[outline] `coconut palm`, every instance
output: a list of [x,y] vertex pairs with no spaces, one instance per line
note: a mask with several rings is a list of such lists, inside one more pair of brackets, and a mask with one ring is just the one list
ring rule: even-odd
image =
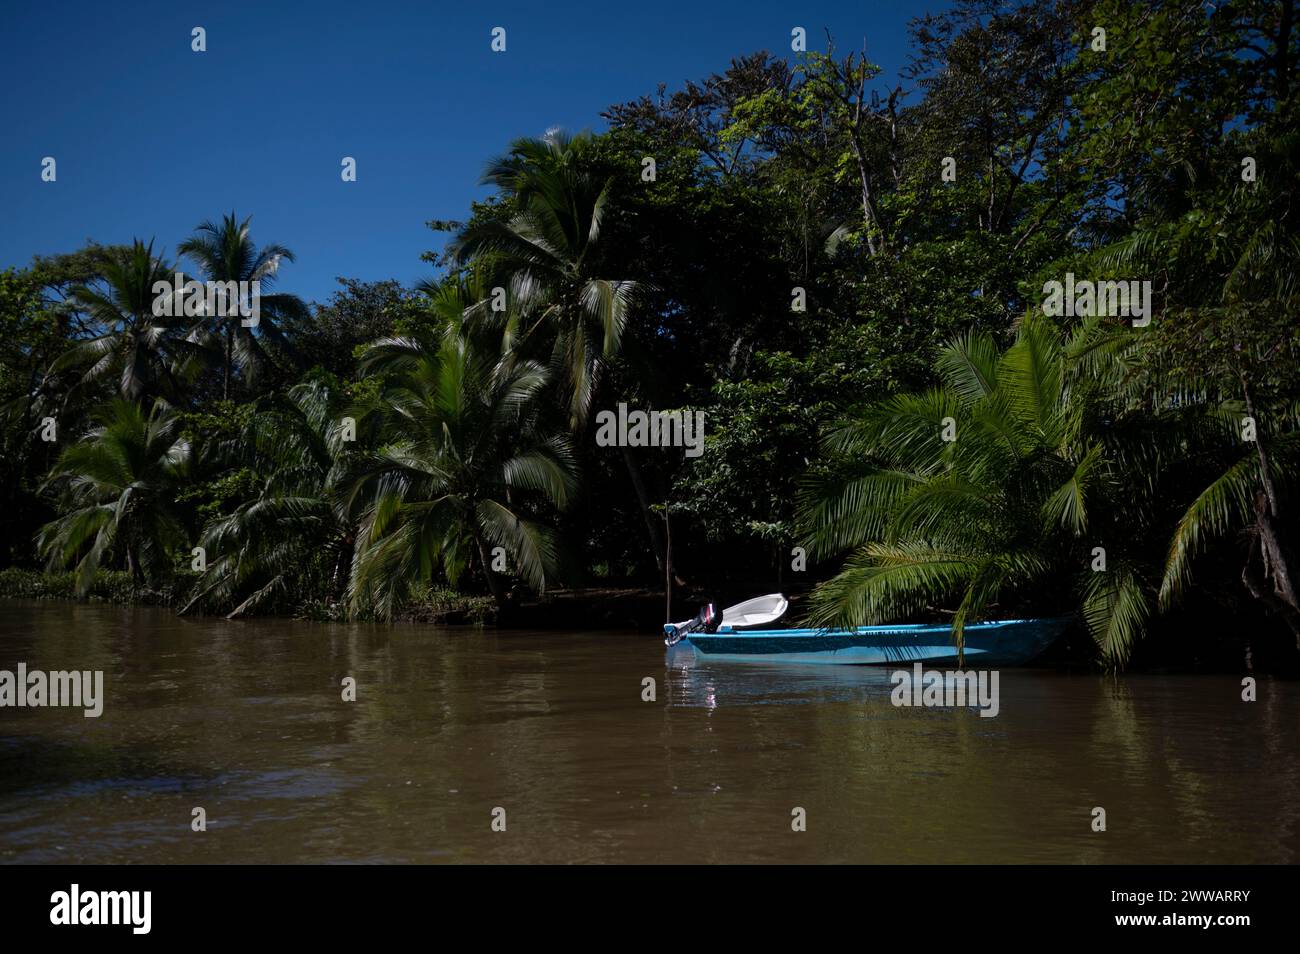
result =
[[176,509],[176,495],[187,474],[191,449],[181,434],[177,415],[160,404],[147,411],[140,404],[117,397],[97,412],[98,426],[62,452],[45,486],[59,493],[62,515],[41,528],[37,548],[48,557],[51,569],[76,566],[78,594],[87,593],[97,569],[108,558],[124,559],[136,583],[154,582],[167,571],[172,553],[186,543],[185,527]]
[[[475,260],[485,286],[503,288],[507,292],[506,310],[494,312],[491,298],[479,299],[468,311],[477,320],[501,318],[504,345],[545,361],[566,397],[570,429],[577,434],[585,426],[598,385],[611,358],[627,351],[626,326],[633,305],[645,290],[637,281],[611,277],[603,271],[600,240],[614,179],[602,171],[595,155],[595,142],[589,134],[571,136],[555,129],[544,137],[516,139],[508,153],[489,164],[482,182],[496,186],[515,212],[507,217],[473,223],[456,237],[449,249],[460,264]],[[621,452],[661,573],[669,560],[660,516],[656,514],[639,461],[627,447]]]
[[74,368],[81,370],[80,384],[90,389],[107,383],[120,396],[133,401],[160,398],[174,402],[195,369],[196,348],[184,338],[184,317],[155,316],[155,283],[172,284],[172,268],[153,252],[153,242],[146,245],[138,239],[130,246],[105,247],[97,252],[102,281],[93,285],[79,285],[69,290],[69,301],[101,330],[97,335],[77,341],[52,364],[52,373]]
[[209,522],[200,540],[210,561],[184,613],[200,605],[225,611],[231,619],[265,606],[278,597],[300,595],[305,589],[324,594],[332,602],[342,598],[350,565],[353,521],[335,494],[347,472],[353,445],[345,439],[338,391],[321,379],[297,384],[284,395],[270,396],[259,401],[239,437],[211,449],[216,463],[247,468],[258,477],[258,492],[228,514]]
[[380,384],[376,399],[356,410],[358,426],[378,428],[378,450],[362,460],[350,497],[366,501],[357,541],[350,592],[353,609],[369,608],[388,618],[413,584],[429,582],[438,566],[454,586],[469,567],[476,563],[499,605],[508,601],[492,550],[499,547],[508,567],[534,589],[541,591],[557,574],[556,536],[535,516],[539,505],[567,506],[576,486],[572,449],[567,437],[546,429],[540,397],[551,382],[546,370],[535,362],[512,356],[500,358],[500,345],[486,347],[462,314],[465,301],[444,327],[418,336],[388,338],[374,344],[361,356],[362,373]]
[[[1032,603],[1039,613],[1079,609],[1107,661],[1122,664],[1141,632],[1153,599],[1144,556],[1130,549],[1148,512],[1143,489],[1125,484],[1128,422],[1114,417],[1070,370],[1066,348],[1045,320],[1026,318],[1013,345],[1001,354],[991,337],[971,334],[950,343],[938,357],[941,385],[925,393],[899,395],[875,404],[827,437],[826,448],[845,462],[845,471],[831,482],[808,488],[801,500],[801,518],[810,552],[821,557],[851,550],[845,569],[814,592],[812,620],[820,625],[855,625],[886,622],[930,609],[950,599],[954,639],[960,650],[965,625],[1011,603]],[[1115,498],[1123,499],[1124,530],[1118,525]],[[1074,581],[1073,589],[1053,588],[1059,580]],[[1100,570],[1095,547],[1104,551]]]
[[[204,221],[197,227],[194,235],[180,244],[178,253],[194,262],[199,268],[204,280],[212,282],[258,282],[261,289],[268,289],[277,278],[281,260],[294,261],[294,254],[283,245],[269,244],[258,248],[251,239],[249,225],[251,217],[239,221],[233,211],[218,222]],[[297,296],[283,293],[259,294],[260,309],[257,327],[245,327],[240,316],[230,307],[227,314],[206,315],[197,330],[197,338],[206,343],[220,345],[224,398],[230,398],[234,371],[238,370],[248,383],[254,383],[270,361],[264,342],[284,343],[278,322],[283,319],[305,320],[309,311]]]
[[[639,288],[636,282],[611,278],[600,271],[599,241],[612,187],[612,178],[599,172],[593,159],[594,141],[590,135],[569,136],[557,130],[540,139],[524,138],[514,141],[508,154],[490,163],[482,182],[496,186],[518,211],[505,219],[476,222],[457,235],[450,249],[461,264],[477,258],[507,293],[507,343],[518,338],[526,348],[535,347],[540,339],[548,344],[551,366],[566,389],[572,428],[577,429],[585,422],[603,364],[620,351],[628,315]],[[473,314],[491,314],[491,301],[477,302]]]

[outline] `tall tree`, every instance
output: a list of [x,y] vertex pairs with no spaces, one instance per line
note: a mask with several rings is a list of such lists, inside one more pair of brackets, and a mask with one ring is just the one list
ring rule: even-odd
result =
[[[252,216],[240,221],[233,211],[219,222],[205,221],[198,226],[194,235],[180,244],[178,253],[197,264],[205,280],[212,282],[259,282],[259,288],[268,288],[276,281],[282,260],[294,261],[294,254],[283,245],[273,243],[258,248],[251,239],[249,224]],[[231,397],[234,373],[236,369],[250,386],[254,384],[269,362],[264,342],[285,343],[278,323],[283,319],[304,320],[308,313],[306,305],[296,296],[284,293],[260,294],[260,314],[256,327],[246,326],[231,301],[223,314],[205,315],[199,326],[199,340],[218,339],[222,354],[222,397]]]
[[241,434],[211,449],[214,457],[227,464],[245,467],[254,475],[257,490],[228,513],[208,522],[201,539],[210,561],[184,613],[197,606],[218,608],[232,618],[276,604],[283,605],[318,595],[331,604],[344,598],[352,556],[354,517],[340,497],[355,452],[343,429],[343,396],[329,381],[319,378],[298,383],[285,394],[273,394],[258,400]]
[[[636,281],[608,277],[602,270],[600,239],[612,189],[612,180],[596,158],[593,137],[553,131],[542,139],[517,139],[507,154],[491,162],[482,181],[495,186],[515,213],[506,217],[472,222],[452,242],[452,252],[459,263],[477,262],[490,286],[499,281],[507,296],[506,344],[528,354],[543,355],[566,395],[570,427],[575,432],[583,432],[602,373],[623,347],[625,326],[641,289]],[[629,448],[621,449],[661,573],[667,565],[666,544],[641,467]],[[484,300],[472,309],[477,315],[489,315],[493,303]]]
[[547,427],[541,400],[551,381],[545,368],[530,360],[501,354],[501,346],[457,313],[442,328],[420,335],[379,340],[362,355],[362,371],[381,385],[377,395],[356,409],[358,425],[375,429],[378,449],[358,462],[358,475],[349,496],[367,501],[360,524],[349,594],[353,609],[369,608],[390,617],[413,585],[430,581],[438,567],[454,585],[471,565],[477,564],[494,598],[503,605],[509,600],[499,571],[503,563],[490,552],[498,546],[507,567],[539,592],[556,578],[557,538],[535,512],[538,504],[566,507],[577,489],[570,440]]
[[160,398],[173,403],[179,399],[195,368],[195,350],[184,334],[184,318],[155,314],[155,283],[171,284],[171,266],[153,254],[153,244],[145,245],[138,239],[129,247],[105,247],[97,252],[101,282],[77,285],[68,293],[71,305],[86,316],[90,336],[75,341],[53,364],[50,371],[79,370],[82,393],[105,384],[121,396],[133,401]]
[[173,552],[186,542],[184,525],[175,502],[190,462],[190,446],[181,435],[177,414],[159,404],[147,411],[139,404],[117,397],[97,412],[98,426],[63,451],[47,482],[48,488],[59,495],[62,515],[42,528],[37,547],[49,558],[50,568],[76,565],[78,593],[87,593],[97,570],[108,557],[123,559],[137,584],[152,583],[168,573]]
[[619,352],[637,283],[613,278],[600,273],[599,242],[611,186],[610,177],[593,166],[593,140],[588,134],[572,137],[557,131],[542,139],[516,139],[509,153],[491,162],[483,179],[513,202],[518,211],[507,219],[472,223],[457,236],[452,245],[459,263],[480,259],[489,277],[504,280],[508,308],[515,321],[510,330],[528,348],[538,337],[550,342],[551,363],[567,389],[571,424],[576,429],[584,425],[603,364]]

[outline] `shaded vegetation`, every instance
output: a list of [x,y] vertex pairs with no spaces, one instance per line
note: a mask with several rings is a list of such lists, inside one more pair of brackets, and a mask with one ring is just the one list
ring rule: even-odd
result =
[[[458,222],[430,222],[450,240],[424,256],[436,272],[416,288],[343,279],[329,302],[308,306],[286,291],[293,255],[234,212],[199,225],[170,262],[147,241],[88,247],[0,274],[0,388],[7,565],[76,570],[76,592],[93,595],[105,572],[128,572],[132,588],[170,588],[182,612],[393,617],[457,603],[468,617],[504,613],[556,586],[669,587],[682,597],[793,589],[818,623],[852,624],[910,618],[967,622],[997,616],[1074,614],[1092,636],[1097,662],[1112,667],[1182,658],[1178,632],[1218,646],[1224,659],[1293,665],[1300,640],[1300,559],[1293,529],[1300,416],[1297,71],[1300,37],[1288,2],[966,1],[913,23],[910,67],[888,78],[860,52],[834,46],[783,60],[764,52],[739,56],[719,73],[608,108],[603,132],[515,140],[483,175],[493,194]],[[253,328],[228,315],[158,316],[152,283],[180,267],[202,280],[263,282],[262,320]],[[704,411],[705,451],[597,444],[593,416],[622,402],[633,409]],[[1045,282],[1150,282],[1150,324],[1125,314],[1044,313]]]

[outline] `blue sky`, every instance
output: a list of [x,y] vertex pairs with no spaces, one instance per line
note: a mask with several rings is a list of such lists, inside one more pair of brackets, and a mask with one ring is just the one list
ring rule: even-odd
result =
[[[430,219],[464,219],[470,201],[487,193],[477,182],[487,160],[520,135],[539,135],[551,126],[600,130],[605,107],[722,70],[733,56],[764,49],[788,56],[791,27],[805,26],[811,48],[823,49],[828,27],[842,50],[861,47],[891,76],[906,62],[908,19],[947,6],[939,0],[794,4],[762,0],[709,3],[666,2],[392,3],[170,2],[10,3],[0,38],[0,90],[4,90],[6,138],[0,149],[0,267],[26,264],[34,254],[72,251],[90,237],[104,243],[154,238],[169,256],[199,221],[233,210],[253,217],[254,240],[283,242],[298,255],[281,273],[280,289],[323,301],[335,287],[335,276],[412,282],[433,273],[418,255],[444,241],[423,224]],[[343,184],[339,175],[342,156],[356,157],[359,181]],[[507,52],[490,51],[490,30],[497,25],[507,29]],[[206,28],[208,52],[191,52],[191,28]],[[41,182],[41,160],[57,159],[57,183]]]

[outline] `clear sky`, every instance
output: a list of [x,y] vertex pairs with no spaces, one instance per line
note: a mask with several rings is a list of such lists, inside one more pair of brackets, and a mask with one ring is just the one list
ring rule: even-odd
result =
[[[322,301],[335,287],[335,276],[412,282],[433,273],[418,257],[445,239],[424,227],[429,219],[464,219],[470,201],[487,193],[477,182],[485,163],[520,135],[541,135],[548,127],[600,130],[605,107],[724,69],[733,56],[765,49],[788,56],[791,27],[807,28],[810,48],[823,50],[828,27],[839,49],[861,48],[891,76],[907,61],[906,24],[911,17],[948,6],[941,0],[798,3],[751,0],[663,2],[533,0],[519,3],[257,2],[6,2],[0,25],[0,95],[4,102],[0,152],[0,267],[27,264],[33,255],[75,250],[89,238],[105,243],[154,238],[169,256],[199,221],[231,211],[253,216],[253,239],[285,243],[299,259],[282,270],[279,289]],[[41,161],[48,155],[57,159],[57,182],[41,182]],[[191,52],[191,28],[207,30],[207,53]],[[357,182],[340,181],[343,156],[357,159]],[[491,29],[506,28],[507,52],[491,52]]]

